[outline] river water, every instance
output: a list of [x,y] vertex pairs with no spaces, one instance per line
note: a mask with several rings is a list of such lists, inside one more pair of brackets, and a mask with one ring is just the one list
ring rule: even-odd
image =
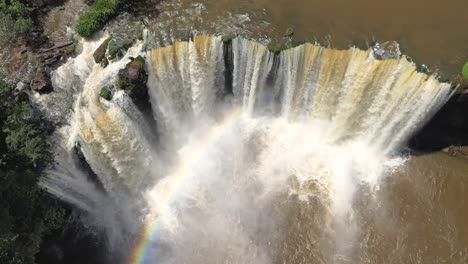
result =
[[468,35],[466,29],[468,22],[466,12],[468,5],[467,0],[449,0],[445,1],[427,0],[397,0],[393,1],[371,0],[357,0],[353,1],[333,0],[322,1],[312,0],[172,0],[165,1],[155,0],[147,0],[142,12],[156,21],[156,27],[163,37],[173,36],[175,32],[178,37],[188,32],[221,33],[239,33],[258,40],[269,40],[280,41],[288,26],[295,29],[297,39],[315,41],[338,48],[346,48],[351,45],[366,46],[376,40],[380,41],[397,40],[401,45],[402,51],[420,64],[425,64],[436,70],[449,74],[459,72],[464,62],[468,60]]

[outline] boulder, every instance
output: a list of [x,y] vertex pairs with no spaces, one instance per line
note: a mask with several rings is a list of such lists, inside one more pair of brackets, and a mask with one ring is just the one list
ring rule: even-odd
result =
[[138,81],[144,77],[145,72],[143,66],[144,68],[144,64],[136,60],[133,60],[128,66],[128,68],[126,74],[126,78],[127,78],[132,81]]
[[441,150],[453,156],[461,158],[468,158],[468,146],[453,146],[453,145]]
[[93,56],[96,63],[103,63],[104,67],[108,65],[107,64],[104,60],[106,59],[107,60],[105,56],[109,44],[112,39],[112,37],[108,37],[98,48],[94,53]]
[[376,43],[374,47],[373,48],[374,56],[378,59],[399,59],[401,55],[401,51],[400,51],[398,42],[394,41],[388,41],[386,42],[380,43]]
[[148,96],[146,84],[148,77],[146,73],[144,67],[145,61],[140,55],[136,58],[131,58],[131,61],[127,64],[125,68],[119,71],[119,88],[123,90],[138,104],[139,101],[148,101]]
[[33,74],[31,84],[31,89],[42,94],[45,93],[51,92],[53,90],[52,85],[50,79],[48,75],[45,71],[38,71]]

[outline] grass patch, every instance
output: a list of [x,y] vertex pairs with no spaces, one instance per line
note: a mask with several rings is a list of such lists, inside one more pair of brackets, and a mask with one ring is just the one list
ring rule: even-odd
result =
[[106,23],[113,17],[117,14],[121,1],[122,0],[97,0],[89,9],[86,13],[79,18],[76,28],[76,32],[82,36],[86,38],[91,37],[94,33],[103,28]]

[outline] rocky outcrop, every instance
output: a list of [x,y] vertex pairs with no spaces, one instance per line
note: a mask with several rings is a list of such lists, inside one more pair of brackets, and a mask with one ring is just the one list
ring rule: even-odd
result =
[[105,67],[108,65],[108,61],[106,57],[105,57],[107,49],[111,40],[112,40],[112,37],[108,37],[98,48],[94,53],[93,56],[96,63],[99,63]]
[[453,156],[463,158],[468,159],[468,146],[451,146],[444,149],[442,150],[445,152]]
[[452,146],[468,146],[468,85],[467,85],[460,88],[460,92],[454,95],[426,125],[417,133],[413,136],[409,143],[410,150],[411,149],[418,152],[437,151]]
[[[125,68],[119,71],[118,78],[118,89],[124,90],[132,100],[141,112],[146,122],[150,127],[152,131],[157,131],[157,124],[153,114],[152,108],[149,99],[147,84],[148,76],[144,68],[145,62],[144,58],[140,56],[135,58],[131,58],[131,62],[128,63]],[[157,132],[155,133],[153,138],[154,142],[158,142]]]
[[52,85],[50,79],[48,75],[45,71],[41,70],[43,71],[37,71],[37,72],[33,74],[32,79],[30,85],[32,90],[33,90],[42,94],[45,93],[51,92],[53,90]]
[[145,61],[140,55],[136,58],[131,58],[131,62],[127,64],[125,68],[119,71],[119,88],[125,91],[134,101],[138,106],[141,103],[148,101],[148,93],[146,84],[148,77],[144,69]]
[[378,59],[383,59],[381,60],[388,59],[398,59],[401,57],[401,53],[398,42],[394,41],[389,41],[381,43],[376,43],[373,48],[374,56]]
[[57,43],[55,44],[51,47],[50,48],[40,49],[36,52],[38,57],[42,62],[44,66],[51,66],[55,63],[64,58],[64,56],[69,55],[73,52],[74,48],[72,47],[71,47],[74,43],[70,41],[70,42],[61,43]]

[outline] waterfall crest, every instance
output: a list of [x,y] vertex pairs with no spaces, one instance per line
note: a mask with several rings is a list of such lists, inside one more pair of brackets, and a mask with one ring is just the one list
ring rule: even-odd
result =
[[[381,60],[375,59],[371,49],[365,51],[354,48],[346,50],[336,50],[307,43],[281,52],[279,56],[275,56],[264,46],[256,42],[240,38],[235,38],[229,51],[233,54],[232,93],[235,104],[240,104],[248,113],[261,112],[270,112],[281,116],[291,121],[320,120],[330,122],[330,139],[336,141],[359,137],[388,153],[398,150],[409,136],[448,99],[450,84],[440,83],[434,76],[419,72],[406,58]],[[216,93],[226,88],[224,83],[225,71],[222,43],[219,37],[195,37],[193,42],[178,42],[171,46],[153,50],[148,53],[150,79],[149,84],[154,113],[158,121],[164,124],[180,122],[176,125],[170,125],[167,130],[173,133],[188,117],[193,118],[200,117],[213,108]]]

